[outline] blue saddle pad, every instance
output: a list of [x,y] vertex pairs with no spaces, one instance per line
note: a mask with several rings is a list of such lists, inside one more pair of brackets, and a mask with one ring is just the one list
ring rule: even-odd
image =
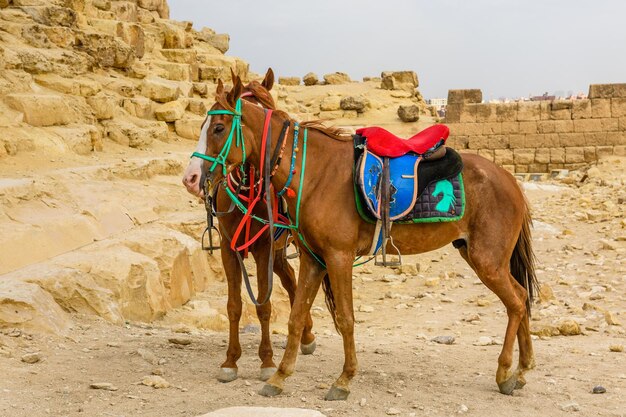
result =
[[[404,217],[410,213],[418,197],[418,178],[417,173],[420,156],[408,154],[399,157],[390,159],[390,201],[389,216],[392,221]],[[366,205],[373,216],[380,220],[382,214],[380,204],[383,163],[382,158],[370,152],[366,148],[360,161],[357,181],[365,198]]]

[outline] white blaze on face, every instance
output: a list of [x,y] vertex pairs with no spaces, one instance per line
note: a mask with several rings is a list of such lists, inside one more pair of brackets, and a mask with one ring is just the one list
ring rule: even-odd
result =
[[[196,157],[191,157],[190,161],[183,177],[182,181],[188,192],[197,196],[201,196],[202,192],[200,188],[200,180],[202,171],[203,159]],[[209,117],[208,116],[203,125],[195,152],[203,154],[206,152],[207,146],[207,134],[210,123]]]

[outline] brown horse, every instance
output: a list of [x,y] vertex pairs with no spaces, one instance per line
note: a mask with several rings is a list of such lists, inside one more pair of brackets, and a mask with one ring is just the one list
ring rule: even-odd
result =
[[[325,397],[329,400],[345,400],[349,394],[349,383],[356,373],[357,362],[354,338],[354,321],[352,287],[352,268],[355,257],[369,252],[375,226],[362,220],[356,209],[353,182],[353,144],[349,137],[342,138],[326,127],[311,126],[308,132],[308,148],[301,142],[296,165],[299,175],[294,175],[291,189],[301,191],[297,197],[288,200],[290,216],[298,225],[301,260],[296,297],[290,314],[288,343],[278,370],[267,382],[259,394],[271,397],[282,392],[285,379],[294,372],[298,347],[308,312],[323,280],[329,280],[330,286],[327,295],[335,302],[331,304],[337,328],[342,335],[345,357],[343,371]],[[530,305],[536,283],[530,232],[531,218],[525,197],[513,176],[493,163],[479,156],[462,154],[464,166],[462,173],[466,191],[466,209],[462,218],[454,222],[407,224],[395,224],[390,235],[402,254],[416,254],[434,250],[452,243],[486,286],[500,298],[507,310],[508,324],[496,374],[496,381],[502,393],[509,394],[525,384],[524,373],[534,367],[534,357],[529,328]],[[241,108],[241,121],[245,141],[245,158],[257,167],[260,163],[265,117],[263,110],[244,101]],[[235,118],[229,114],[212,117],[208,132],[206,155],[216,156],[223,147]],[[214,109],[233,110],[243,89],[241,81],[235,77],[233,89],[227,95],[219,85]],[[277,190],[283,187],[290,173],[289,163],[283,159],[270,181]],[[226,164],[240,164],[244,156],[242,149],[233,147],[226,157]],[[289,115],[275,111],[270,122],[273,132],[277,132]],[[519,363],[516,370],[512,370],[514,343],[517,336],[519,347]],[[267,144],[273,148],[277,146],[278,136],[274,133]]]
[[[227,383],[236,379],[238,371],[237,362],[241,355],[241,348],[239,340],[239,324],[242,312],[241,286],[242,280],[242,271],[235,252],[231,249],[229,240],[224,238],[220,240],[221,257],[228,284],[228,295],[227,310],[230,324],[229,329],[229,340],[226,361],[221,365],[217,380]],[[277,370],[273,358],[273,352],[270,336],[269,324],[272,307],[269,301],[264,304],[256,307],[257,316],[261,324],[262,337],[258,352],[261,362],[260,379],[265,381]],[[295,299],[296,281],[294,271],[286,259],[283,248],[287,245],[288,233],[284,233],[275,243],[273,270],[279,277],[283,286],[288,293],[291,305]],[[270,235],[266,232],[249,248],[257,265],[258,298],[264,299],[268,289],[268,263],[270,247],[269,243]],[[252,81],[243,90],[251,94],[246,99],[258,105],[272,109],[276,108],[270,92],[274,82],[273,70],[269,69],[262,83]],[[189,192],[199,197],[203,196],[202,184],[200,184],[203,161],[197,158],[192,158],[183,177],[183,183]],[[242,211],[236,209],[219,218],[219,228],[221,236],[232,236],[243,217]],[[306,319],[306,324],[301,339],[301,350],[303,354],[312,354],[316,348],[315,337],[311,332],[313,323],[309,313]],[[226,212],[230,207],[230,199],[221,186],[216,195],[217,212]],[[198,147],[203,153],[206,147],[206,136],[207,118],[203,125]],[[267,210],[264,204],[255,207],[254,213],[259,217],[267,218]],[[260,229],[260,225],[254,221],[251,228],[251,236],[256,235]]]

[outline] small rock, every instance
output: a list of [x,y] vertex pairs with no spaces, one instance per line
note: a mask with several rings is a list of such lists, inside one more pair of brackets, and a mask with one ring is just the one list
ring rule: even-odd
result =
[[593,394],[602,394],[606,393],[606,388],[600,385],[596,386],[595,386],[592,391]]
[[402,121],[407,123],[411,122],[415,122],[419,120],[419,107],[415,105],[401,105],[398,107],[397,114]]
[[561,334],[565,336],[579,335],[581,334],[581,330],[579,325],[576,321],[572,320],[566,320],[562,322],[558,325],[558,329]]
[[472,344],[475,346],[486,346],[493,345],[495,344],[492,338],[487,336],[481,336],[477,341]]
[[401,275],[393,274],[386,274],[385,276],[384,274],[381,280],[384,282],[400,282],[404,280],[402,276]]
[[430,340],[432,341],[439,344],[443,344],[450,345],[454,344],[455,340],[454,336],[445,335],[443,336],[438,336]]
[[620,344],[615,344],[617,345],[610,345],[609,350],[612,352],[623,352],[624,350],[624,346]]
[[120,343],[116,342],[108,342],[107,345],[107,347],[116,347],[114,348],[120,347]]
[[419,271],[418,266],[419,264],[404,264],[400,266],[400,272],[403,274],[409,275],[413,276],[418,274]]
[[99,382],[97,383],[91,383],[90,386],[91,389],[103,390],[112,391],[117,391],[118,389],[119,388],[110,383],[103,382]]
[[457,412],[459,414],[463,414],[468,412],[469,410],[468,406],[464,405],[466,404],[461,404]]
[[403,309],[407,309],[408,307],[409,306],[405,303],[400,303],[395,306],[395,309],[399,310]]
[[367,402],[366,398],[361,398],[359,402],[359,404],[362,408],[363,407],[365,406]]
[[617,246],[613,243],[607,240],[604,240],[604,239],[600,241],[601,245],[600,249],[607,250],[613,250],[611,251],[617,250]]
[[609,311],[607,311],[604,313],[604,317],[607,324],[614,326],[621,326],[621,323],[614,318],[612,313]]
[[490,305],[491,303],[488,299],[480,298],[476,301],[478,307],[485,307]]
[[180,324],[173,327],[172,330],[175,333],[187,333],[187,334],[191,333],[191,329],[189,326],[182,324]]
[[152,387],[156,389],[165,388],[166,388],[170,387],[170,383],[160,376],[154,375],[150,375],[152,376],[147,376],[142,379],[141,384],[143,385]]
[[366,305],[362,305],[359,307],[359,311],[362,312],[369,313],[374,312],[374,308],[371,306]]
[[191,339],[182,337],[171,337],[173,338],[169,338],[168,341],[173,344],[180,345],[187,345],[191,344]]
[[390,408],[386,410],[386,414],[389,415],[398,415],[402,412],[398,409],[394,408]]
[[574,402],[569,402],[571,403],[567,403],[561,404],[561,406],[560,407],[562,411],[566,411],[570,412],[575,411],[580,411],[580,407],[578,403]]
[[440,282],[440,278],[438,277],[427,278],[424,284],[428,287],[434,287],[438,286]]
[[390,351],[386,349],[382,348],[376,348],[374,351],[375,354],[387,355],[390,354]]
[[143,359],[147,362],[153,365],[158,365],[159,360],[155,354],[151,351],[147,349],[146,349],[141,348],[137,349],[137,352],[140,356]]
[[39,353],[30,353],[26,354],[21,357],[21,361],[25,363],[32,364],[36,363],[41,361],[42,357],[43,356]]
[[552,288],[547,284],[546,285],[545,283],[540,285],[539,292],[539,299],[541,303],[544,303],[551,300],[554,300],[555,298]]
[[253,324],[249,324],[245,326],[244,326],[242,330],[242,333],[256,334],[260,334],[261,333],[261,329],[259,325]]
[[165,373],[164,372],[163,368],[156,368],[152,371],[152,375],[156,375],[161,376]]

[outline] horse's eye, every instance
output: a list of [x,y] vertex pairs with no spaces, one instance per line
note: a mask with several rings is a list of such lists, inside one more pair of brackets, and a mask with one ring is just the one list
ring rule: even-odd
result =
[[214,133],[220,133],[224,131],[225,130],[225,126],[222,124],[217,124],[214,128]]

